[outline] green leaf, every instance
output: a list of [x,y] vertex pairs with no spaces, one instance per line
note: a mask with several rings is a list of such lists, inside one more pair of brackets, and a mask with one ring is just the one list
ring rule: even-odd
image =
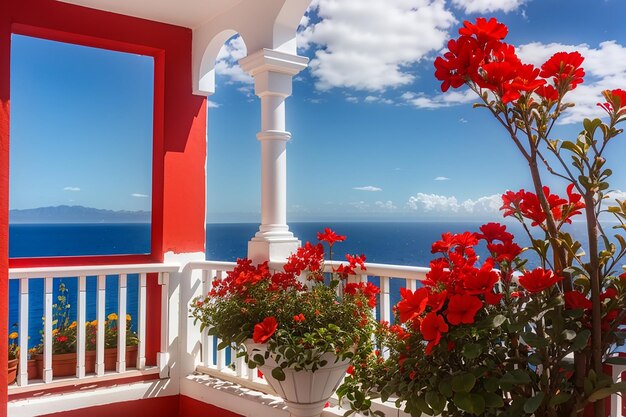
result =
[[622,356],[623,357],[610,357],[607,359],[606,359],[605,363],[615,365],[619,365],[626,366],[626,357]]
[[588,398],[589,402],[594,402],[602,399],[619,392],[624,393],[626,392],[626,380],[618,383],[612,384],[611,386],[599,389],[592,393]]
[[499,386],[498,384],[498,380],[495,378],[491,377],[484,380],[483,383],[484,388],[487,393],[493,393],[497,391]]
[[286,377],[284,372],[282,368],[278,367],[277,367],[273,369],[271,373],[274,378],[279,381],[284,381]]
[[456,406],[460,409],[475,415],[479,415],[483,413],[485,408],[485,399],[480,395],[459,392],[455,394],[453,401]]
[[524,411],[529,414],[531,414],[535,412],[541,405],[545,397],[545,393],[544,392],[540,392],[535,395],[535,396],[530,398],[525,401],[524,406]]
[[427,404],[431,407],[435,414],[440,414],[443,410],[447,402],[443,396],[436,392],[432,391],[428,391],[425,395],[425,400]]
[[463,346],[463,348],[462,352],[464,357],[468,359],[474,359],[478,357],[482,352],[482,348],[480,344],[472,343]]
[[440,393],[444,396],[448,398],[452,397],[453,393],[452,386],[450,382],[451,381],[447,379],[439,382],[438,387]]
[[253,357],[254,362],[261,366],[265,364],[265,360],[263,355],[259,354],[255,354]]
[[587,345],[589,338],[591,335],[591,331],[587,329],[580,331],[573,340],[570,349],[573,352],[579,351]]
[[567,329],[563,331],[561,335],[562,335],[563,339],[568,340],[573,340],[576,336],[576,332],[572,330],[568,329]]
[[224,349],[230,346],[230,343],[227,341],[222,341],[218,344],[217,349],[220,350]]
[[548,403],[550,407],[554,407],[558,405],[562,404],[566,402],[571,398],[571,394],[569,393],[561,392],[550,399]]
[[458,392],[469,393],[475,385],[476,378],[473,374],[469,373],[457,375],[452,378],[452,390],[455,392],[460,393]]
[[540,353],[532,353],[528,358],[528,363],[529,363],[534,366],[538,366],[538,365],[542,364],[543,361]]
[[501,395],[499,395],[494,393],[486,392],[488,393],[483,393],[482,395],[485,401],[485,406],[488,408],[501,408],[504,406],[504,402]]
[[537,335],[536,333],[530,332],[524,332],[520,334],[525,344],[535,348],[544,348],[548,346],[548,343],[546,339]]

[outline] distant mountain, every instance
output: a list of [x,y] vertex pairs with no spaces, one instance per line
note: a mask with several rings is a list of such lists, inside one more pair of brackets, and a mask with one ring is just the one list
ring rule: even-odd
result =
[[72,206],[62,205],[60,206],[35,208],[31,209],[14,209],[9,211],[9,217],[10,223],[16,224],[17,223],[143,223],[151,221],[151,213],[147,211],[118,211],[92,208],[81,206]]

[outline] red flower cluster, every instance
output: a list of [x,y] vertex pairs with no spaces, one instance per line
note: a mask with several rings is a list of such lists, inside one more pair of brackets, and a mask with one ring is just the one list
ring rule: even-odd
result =
[[344,289],[344,293],[351,295],[363,294],[368,300],[368,307],[372,308],[376,307],[376,297],[380,290],[379,288],[370,282],[365,283],[362,282],[358,283],[349,283],[345,285]]
[[602,93],[608,101],[604,103],[598,103],[598,105],[606,111],[610,116],[614,112],[617,118],[618,119],[626,117],[626,91],[619,89],[612,90],[607,90]]
[[[504,217],[511,216],[523,217],[532,221],[531,225],[545,228],[546,214],[540,204],[539,199],[536,194],[522,190],[516,192],[508,191],[502,195],[503,204],[500,210],[504,210]],[[574,185],[570,184],[567,188],[567,200],[556,195],[550,193],[550,189],[546,186],[543,187],[543,192],[548,204],[553,218],[557,224],[557,229],[566,223],[571,223],[571,218],[576,215],[581,214],[581,210],[585,208],[585,205],[580,194],[573,192]]]
[[[565,309],[578,310],[583,310],[584,314],[582,321],[587,327],[591,328],[592,312],[593,305],[590,299],[580,292],[576,290],[572,290],[564,293],[565,305]],[[607,299],[609,301],[618,297],[618,293],[616,289],[612,287],[608,287],[600,296],[600,300],[602,303],[602,316],[601,327],[603,331],[609,330],[620,313],[619,309],[610,307],[610,303],[606,303]],[[622,280],[626,279],[626,273],[619,276]],[[619,324],[626,325],[626,318]]]
[[[423,337],[428,343],[425,353],[430,354],[433,348],[439,344],[443,334],[449,332],[449,326],[455,326],[474,323],[478,312],[500,303],[502,296],[493,289],[501,277],[501,273],[493,269],[497,263],[505,261],[510,263],[521,253],[521,248],[513,242],[513,235],[506,231],[506,227],[496,223],[489,223],[480,227],[480,233],[443,234],[442,239],[432,244],[432,252],[443,255],[430,263],[430,270],[426,276],[423,287],[413,291],[401,288],[401,300],[394,309],[401,323],[409,323],[414,330],[419,330]],[[473,248],[483,239],[492,254],[479,269],[475,265],[478,258]]]
[[442,82],[441,88],[445,93],[450,87],[458,88],[465,84],[470,84],[491,91],[505,104],[518,100],[523,95],[537,94],[544,99],[554,101],[581,83],[585,74],[581,66],[584,58],[577,52],[570,53],[562,52],[555,54],[538,69],[530,64],[523,64],[516,55],[514,46],[502,42],[508,32],[508,28],[493,17],[488,21],[484,18],[478,18],[475,24],[466,20],[459,32],[459,38],[448,41],[448,50],[443,57],[437,57],[434,63],[436,69],[435,77]]
[[519,279],[520,285],[527,291],[531,293],[537,293],[550,288],[563,279],[561,276],[555,274],[550,270],[545,270],[541,268],[537,268],[533,270],[525,272],[523,274]]
[[263,281],[271,278],[267,262],[262,263],[254,267],[250,259],[245,258],[243,259],[238,259],[236,267],[227,273],[227,277],[223,279],[215,278],[213,282],[213,287],[209,295],[222,297],[235,294],[242,295],[251,287]]
[[278,326],[277,320],[273,317],[266,317],[263,321],[259,323],[254,326],[253,337],[253,341],[256,343],[266,343],[276,331]]

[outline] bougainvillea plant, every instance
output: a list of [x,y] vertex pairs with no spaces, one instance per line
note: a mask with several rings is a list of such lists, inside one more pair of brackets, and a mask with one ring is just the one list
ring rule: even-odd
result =
[[[564,97],[584,81],[583,58],[578,52],[557,52],[539,68],[519,60],[514,46],[503,42],[509,28],[495,19],[478,18],[475,23],[465,22],[456,39],[449,40],[447,53],[435,60],[436,78],[442,82],[441,89],[467,87],[481,99],[475,106],[485,108],[494,116],[530,167],[532,190],[507,191],[503,196],[503,216],[518,219],[530,240],[529,248],[520,248],[505,227],[495,223],[483,226],[478,233],[446,234],[431,249],[439,257],[432,261],[423,287],[414,292],[405,289],[395,311],[396,324],[381,327],[377,335],[389,358],[375,358],[353,373],[342,393],[357,411],[370,405],[353,395],[358,390],[387,399],[394,396],[414,417],[424,414],[448,416],[605,416],[605,397],[626,390],[626,382],[615,382],[602,369],[607,364],[624,362],[624,358],[616,357],[616,349],[624,344],[626,317],[626,275],[623,271],[623,258],[626,251],[626,201],[609,201],[611,171],[605,164],[610,143],[623,131],[617,125],[626,119],[626,91],[619,89],[602,92],[605,101],[598,104],[608,115],[608,121],[584,119],[582,131],[575,140],[555,140],[551,135],[554,124],[571,105]],[[585,235],[577,240],[566,225],[574,219],[585,221]],[[544,185],[546,175],[555,176],[565,189],[561,196]],[[491,256],[479,263],[473,247],[483,240]],[[537,267],[529,268],[521,256],[524,251],[536,252]],[[600,220],[613,214],[618,222],[602,224]]]
[[[229,272],[224,279],[216,278],[208,295],[194,300],[189,311],[202,328],[223,340],[217,348],[236,347],[245,356],[241,346],[250,337],[256,343],[267,343],[268,353],[280,365],[271,372],[278,381],[285,378],[283,369],[289,367],[299,370],[304,369],[314,371],[325,364],[321,356],[327,352],[333,352],[341,359],[351,358],[357,361],[373,352],[371,334],[375,323],[372,312],[379,289],[370,283],[348,282],[348,278],[360,270],[365,270],[365,255],[346,255],[347,262],[334,269],[329,275],[324,273],[324,242],[328,244],[331,260],[334,243],[345,240],[345,236],[339,235],[327,228],[324,232],[318,234],[319,244],[307,243],[290,256],[282,271],[271,272],[267,262],[254,266],[249,259],[239,259],[234,270]],[[266,357],[255,355],[246,358],[249,368],[264,364]]]

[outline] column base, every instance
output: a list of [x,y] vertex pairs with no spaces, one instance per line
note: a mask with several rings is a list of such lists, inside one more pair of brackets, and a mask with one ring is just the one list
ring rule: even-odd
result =
[[278,236],[266,236],[263,232],[259,232],[248,242],[248,258],[252,260],[254,264],[263,262],[268,260],[271,262],[283,262],[301,246],[301,242],[289,232]]

